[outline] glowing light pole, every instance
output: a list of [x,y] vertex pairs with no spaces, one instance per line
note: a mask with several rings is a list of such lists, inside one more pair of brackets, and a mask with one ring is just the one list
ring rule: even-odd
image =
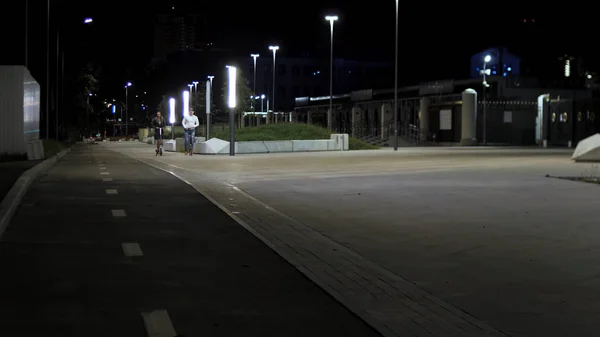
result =
[[486,75],[489,76],[490,74],[490,69],[487,69],[487,65],[491,60],[492,59],[490,55],[486,55],[484,58],[483,68],[480,72],[481,75],[483,75],[483,83],[482,81],[483,89],[482,91],[483,95],[483,111],[482,136],[483,144],[486,144],[486,116],[487,112],[486,95],[486,89],[490,86],[487,82],[486,79]]
[[175,98],[170,98],[169,101],[169,121],[171,125],[171,129],[172,139],[174,139],[174,125],[176,121],[175,112],[175,105],[176,103]]
[[127,82],[125,86],[126,96],[125,116],[125,136],[129,135],[128,134],[128,121],[129,123],[128,116],[128,88],[132,86],[132,84],[131,82]]
[[261,56],[258,54],[253,54],[249,55],[253,58],[254,71],[253,86],[253,94],[256,94],[256,76],[257,58]]
[[237,71],[236,67],[231,66],[227,66],[228,70],[228,106],[230,109],[229,123],[230,125],[230,156],[235,156],[235,110],[237,101],[236,100],[236,89]]
[[206,140],[209,140],[210,127],[211,101],[212,85],[212,81],[213,80],[209,79],[206,82]]
[[189,106],[190,101],[190,92],[185,90],[184,90],[182,94],[183,102],[182,107],[183,105],[183,109],[182,112],[184,119],[189,113],[190,104]]
[[325,19],[330,22],[330,82],[329,84],[330,88],[329,107],[329,111],[327,117],[327,126],[330,131],[332,129],[333,115],[332,103],[333,89],[333,52],[334,30],[334,22],[338,20],[338,16],[326,16]]
[[[269,46],[269,50],[272,50],[273,54],[273,67],[272,71],[273,77],[272,86],[272,106],[271,106],[274,113],[275,113],[275,84],[276,64],[276,53],[279,49],[279,46]],[[269,114],[267,110],[267,116],[266,123],[269,124]]]

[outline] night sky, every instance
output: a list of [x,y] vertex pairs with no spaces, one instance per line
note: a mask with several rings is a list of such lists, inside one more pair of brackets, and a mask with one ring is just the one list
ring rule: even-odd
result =
[[[299,56],[303,51],[322,56],[327,55],[329,39],[328,23],[323,19],[326,13],[335,13],[341,17],[335,27],[335,54],[339,57],[389,61],[393,61],[395,1],[344,2],[340,1],[266,2],[262,1],[217,2],[187,1],[157,2],[126,1],[72,2],[52,0],[52,35],[59,22],[68,58],[85,58],[88,52],[99,55],[108,66],[105,70],[114,75],[116,81],[121,81],[136,69],[142,69],[149,59],[152,51],[152,17],[158,11],[169,11],[171,6],[183,7],[192,12],[196,12],[206,19],[206,34],[217,44],[233,48],[240,56],[253,52],[266,53],[268,44],[277,43],[281,46],[280,56]],[[468,4],[445,2],[406,1],[400,3],[400,81],[414,83],[427,80],[450,78],[463,78],[467,76],[470,55],[489,47],[503,46],[526,59],[542,62],[554,61],[559,54],[576,53],[584,57],[590,66],[596,67],[595,59],[600,56],[593,42],[585,39],[595,34],[596,30],[590,30],[593,11],[585,11],[572,2],[566,10],[553,5],[524,8],[517,2],[476,3]],[[3,10],[2,33],[3,48],[0,54],[0,64],[23,64],[24,16],[24,3],[15,2],[8,10]],[[42,0],[30,0],[30,69],[40,83],[45,79],[45,28],[46,2]],[[94,17],[95,23],[92,27],[83,26],[82,21],[87,16]],[[522,19],[536,20],[531,24],[523,24]],[[568,13],[572,6],[573,14]]]

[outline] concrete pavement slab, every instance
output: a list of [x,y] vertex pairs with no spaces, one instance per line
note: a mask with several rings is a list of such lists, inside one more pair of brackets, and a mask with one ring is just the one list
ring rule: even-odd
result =
[[[242,156],[218,159],[165,157],[156,161],[145,157],[140,147],[130,146],[115,149],[175,172],[220,199],[221,203],[247,221],[249,225],[271,240],[275,249],[287,250],[300,263],[296,267],[309,269],[323,266],[324,262],[346,275],[339,265],[355,268],[360,262],[333,259],[330,248],[338,244],[437,296],[434,300],[442,300],[514,336],[595,336],[599,311],[596,293],[600,294],[595,248],[600,237],[595,228],[597,215],[597,186],[547,179],[546,174],[570,176],[583,175],[590,165],[572,164],[569,150],[501,149],[414,149],[395,152],[348,153],[298,155]],[[282,218],[264,211],[265,205],[308,227],[284,228],[291,225]],[[390,326],[392,313],[381,310],[369,315]],[[316,276],[325,289],[339,281],[326,274]],[[265,202],[246,206],[241,197],[243,191]],[[368,280],[351,279],[368,291],[371,273],[360,274]],[[312,258],[285,246],[303,247],[316,255]],[[358,289],[348,284],[346,298],[356,298]],[[325,235],[332,243],[317,239],[314,232]],[[298,241],[299,235],[312,236],[311,240]],[[215,180],[221,182],[220,187],[208,187]],[[318,255],[329,248],[330,254]]]
[[[194,190],[173,176],[101,147],[78,146],[32,187],[0,242],[0,290],[0,336],[147,336],[143,313],[166,311],[177,334],[188,336],[378,336],[376,332],[330,297]],[[121,243],[138,242],[144,256],[126,256]],[[98,167],[102,164],[115,180],[103,182]],[[111,210],[124,209],[126,216],[112,217]],[[105,189],[116,189],[119,194],[107,195]]]

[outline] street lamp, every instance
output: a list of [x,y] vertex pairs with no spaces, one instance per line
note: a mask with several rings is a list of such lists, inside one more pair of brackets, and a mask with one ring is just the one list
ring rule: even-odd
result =
[[399,0],[396,0],[395,25],[395,53],[394,88],[394,151],[398,151],[398,89],[398,37],[399,31],[398,33],[399,17],[398,15],[399,11]]
[[[269,46],[269,50],[272,50],[273,54],[273,67],[272,71],[273,75],[273,79],[272,86],[273,86],[272,91],[272,109],[275,114],[275,84],[276,64],[276,53],[279,49],[279,46]],[[267,125],[269,122],[269,115],[267,111]]]
[[131,82],[127,82],[125,86],[126,96],[126,103],[125,110],[126,114],[125,119],[125,134],[127,137],[128,133],[128,88],[132,86],[132,84]]
[[183,108],[182,112],[183,114],[183,118],[189,114],[189,109],[190,105],[189,104],[190,96],[190,92],[188,91],[183,91],[182,95],[183,99],[183,105],[182,103]]
[[[261,55],[257,54],[252,54],[250,55],[253,59],[253,65],[254,67],[253,72],[254,70],[253,79],[253,94],[256,94],[256,76],[257,58]],[[252,100],[252,105],[253,111],[256,111],[255,107],[254,100]]]
[[234,115],[237,101],[236,98],[236,89],[237,71],[236,67],[231,66],[227,66],[228,70],[228,106],[230,109],[229,123],[230,125],[230,156],[235,156],[235,117]]
[[260,97],[261,101],[261,112],[264,112],[264,100],[266,96],[263,93]]
[[326,16],[325,19],[330,22],[330,84],[329,111],[327,121],[327,126],[330,131],[332,128],[333,111],[332,108],[332,98],[333,94],[332,92],[333,84],[332,86],[333,80],[333,50],[334,28],[334,22],[338,20],[338,16]]
[[492,59],[491,55],[486,55],[484,58],[483,68],[480,72],[481,75],[483,75],[483,83],[482,81],[483,89],[482,91],[483,95],[483,119],[482,128],[483,128],[482,132],[483,144],[486,144],[486,116],[487,112],[486,95],[486,90],[490,85],[488,84],[485,77],[490,75],[490,69],[487,69],[487,65]]
[[88,17],[89,18],[85,18],[84,20],[84,24],[88,24],[93,23],[93,19]]
[[261,56],[258,54],[253,54],[249,55],[253,58],[254,71],[253,88],[253,93],[256,94],[256,76],[257,58]]
[[206,109],[206,140],[209,140],[210,128],[211,103],[212,89],[212,83],[211,79],[206,80],[206,103],[205,101]]
[[176,103],[175,98],[170,98],[169,101],[169,121],[171,125],[171,131],[172,139],[174,139],[174,125],[176,121],[175,112],[175,107]]

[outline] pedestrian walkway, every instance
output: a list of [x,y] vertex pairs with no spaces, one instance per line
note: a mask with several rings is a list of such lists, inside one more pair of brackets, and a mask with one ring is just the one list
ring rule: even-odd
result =
[[193,189],[172,175],[101,147],[77,146],[43,177],[32,185],[0,243],[0,336],[91,337],[195,336],[379,336],[374,331]]

